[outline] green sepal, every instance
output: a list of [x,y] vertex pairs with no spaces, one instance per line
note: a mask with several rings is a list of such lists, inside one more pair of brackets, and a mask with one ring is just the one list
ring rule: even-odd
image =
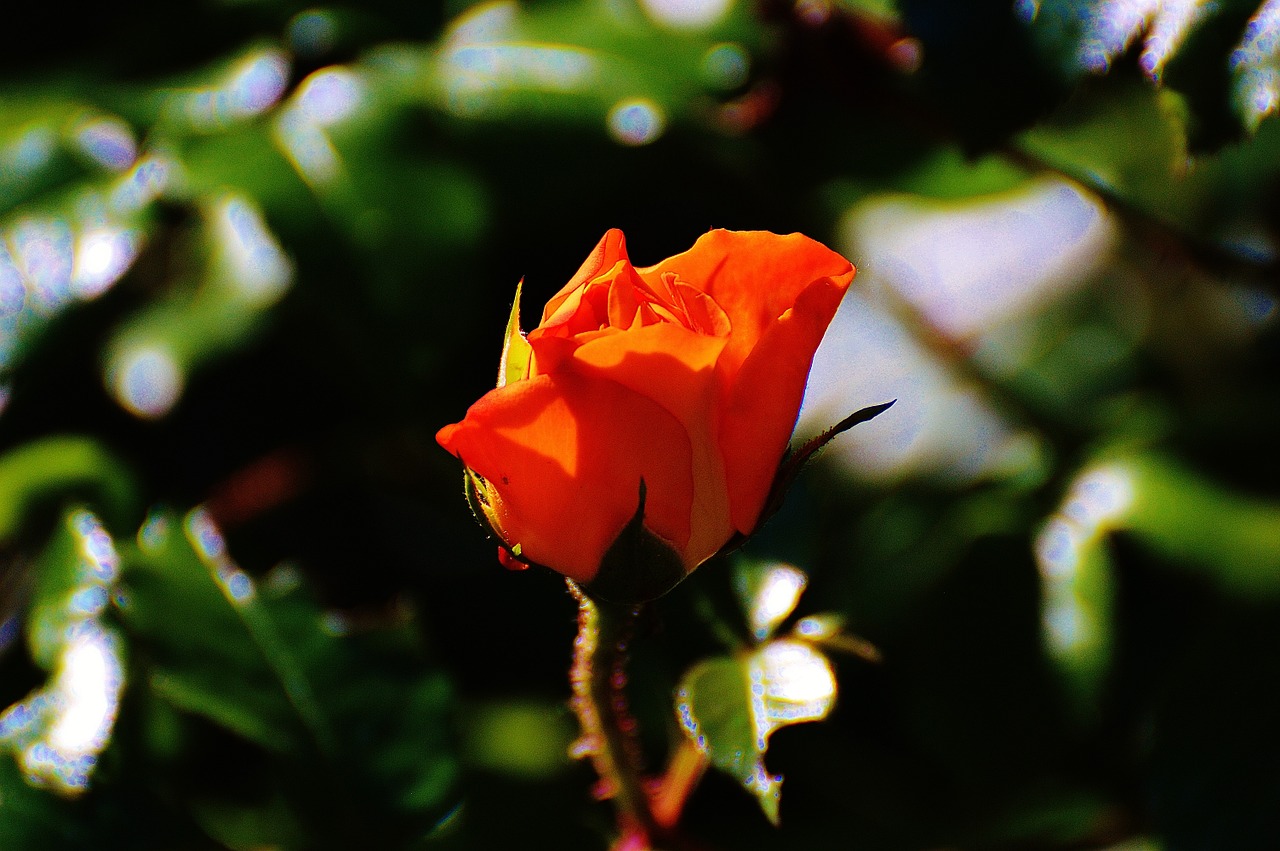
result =
[[896,403],[896,399],[888,402],[866,407],[855,412],[807,442],[797,450],[786,455],[779,467],[760,518],[760,525],[780,508],[787,492],[798,477],[801,471],[815,455],[836,437],[855,426],[867,422],[890,408]]
[[507,384],[525,379],[528,375],[531,365],[532,349],[520,329],[520,321],[519,308],[523,279],[517,285],[516,293],[506,329],[497,382],[499,388]]
[[620,604],[636,604],[650,601],[667,593],[688,574],[683,559],[671,545],[648,529],[643,523],[646,498],[646,486],[642,478],[639,487],[638,509],[606,552],[597,575],[583,589],[593,598]]
[[[836,437],[856,425],[869,421],[896,404],[897,399],[858,410],[806,443],[797,450],[787,452],[781,461],[755,525],[756,531],[781,509],[786,494],[808,462],[822,449]],[[739,550],[754,533],[754,529],[751,533],[736,532],[730,539],[712,558],[728,555]]]
[[486,479],[466,466],[464,461],[464,491],[468,505],[477,521],[494,538],[507,547],[507,543],[501,534],[496,511],[490,496],[490,488]]
[[492,496],[492,492],[487,479],[464,465],[464,491],[467,502],[476,520],[486,531],[490,537],[496,541],[516,560],[530,566],[540,566],[523,556],[521,542],[509,542],[502,531]]

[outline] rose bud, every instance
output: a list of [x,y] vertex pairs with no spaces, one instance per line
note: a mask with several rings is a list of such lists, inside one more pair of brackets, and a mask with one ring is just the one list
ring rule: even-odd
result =
[[436,440],[467,467],[468,491],[477,513],[516,560],[551,567],[602,599],[632,603],[659,597],[708,558],[754,531],[769,500],[795,424],[814,353],[856,271],[843,257],[804,235],[714,230],[700,237],[691,249],[645,269],[631,266],[621,231],[610,230],[568,284],[546,304],[540,324],[525,337],[519,330],[518,297],[507,332],[497,385],[470,408],[462,421],[441,429]]

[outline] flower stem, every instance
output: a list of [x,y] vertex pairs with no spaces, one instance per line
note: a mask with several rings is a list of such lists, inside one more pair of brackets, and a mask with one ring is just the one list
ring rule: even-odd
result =
[[615,801],[622,838],[616,848],[647,849],[658,829],[640,773],[641,755],[635,733],[636,723],[629,713],[625,693],[627,648],[640,606],[618,606],[592,600],[570,580],[567,585],[579,604],[579,631],[576,639],[571,679],[573,694],[572,707],[580,722],[583,735],[575,749],[581,755],[589,755],[600,778],[599,797],[610,797]]

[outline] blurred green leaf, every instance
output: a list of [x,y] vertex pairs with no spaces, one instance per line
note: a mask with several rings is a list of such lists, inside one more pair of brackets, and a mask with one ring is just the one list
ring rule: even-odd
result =
[[1025,132],[1017,139],[1017,147],[1085,185],[1103,190],[1138,207],[1148,214],[1167,221],[1184,222],[1191,210],[1192,199],[1187,182],[1179,179],[1185,170],[1186,153],[1173,100],[1140,81],[1116,77],[1094,82],[1048,120]]
[[748,625],[757,641],[762,641],[771,636],[776,628],[793,612],[809,580],[804,572],[789,564],[736,559],[734,563],[734,585]]
[[722,19],[706,27],[663,26],[649,15],[678,14],[679,7],[654,6],[647,13],[640,6],[597,3],[571,3],[528,6],[505,2],[480,5],[454,21],[441,47],[421,70],[433,102],[445,111],[466,119],[534,116],[578,124],[586,122],[607,126],[616,139],[627,144],[644,144],[660,136],[669,121],[697,116],[697,95],[705,91],[707,57],[716,44],[731,43],[744,80],[749,56],[739,42],[749,49],[761,41],[758,29],[738,4],[731,4]]
[[14,753],[28,783],[69,797],[85,793],[100,756],[110,741],[124,684],[123,645],[117,632],[101,621],[118,567],[112,540],[94,515],[82,509],[68,510],[37,562],[25,635],[32,660],[49,674],[42,685],[0,713],[0,750]]
[[234,851],[256,851],[265,847],[278,848],[293,848],[305,845],[307,841],[305,832],[297,822],[284,799],[278,796],[260,807],[243,807],[212,801],[197,801],[193,806],[193,814],[203,829],[220,844]]
[[1123,525],[1132,486],[1124,470],[1108,466],[1096,466],[1081,473],[1072,482],[1057,512],[1040,529],[1033,544],[1041,582],[1043,639],[1046,652],[1061,673],[1072,710],[1078,721],[1096,724],[1105,678],[1110,669],[1113,651],[1115,578],[1108,550],[1108,534]]
[[68,511],[35,565],[35,580],[27,616],[26,633],[28,646],[34,661],[47,671],[51,672],[77,624],[97,616],[106,605],[118,567],[111,539],[92,514],[82,509]]
[[105,352],[105,382],[125,409],[148,419],[164,415],[177,402],[192,370],[235,347],[260,324],[263,314],[280,299],[292,283],[295,269],[267,226],[257,205],[245,196],[230,194],[207,200],[200,209],[201,225],[192,253],[200,264],[175,284],[167,298],[149,304],[115,330]]
[[[124,549],[120,614],[125,625],[147,651],[152,666],[151,685],[168,700],[188,711],[199,713],[266,748],[286,751],[301,747],[309,736],[318,739],[311,746],[329,742],[330,731],[321,724],[309,685],[292,653],[281,644],[275,625],[255,599],[234,600],[225,581],[218,578],[219,565],[208,555],[202,556],[193,522],[209,523],[202,515],[188,515],[185,522],[173,514],[153,515],[139,535],[139,547]],[[249,588],[247,575],[236,572],[237,587]]]
[[894,0],[838,0],[839,5],[856,13],[872,15],[888,21],[896,20],[897,12]]
[[27,783],[10,753],[0,751],[0,851],[25,851],[32,848],[69,849],[76,847],[76,842],[89,839],[80,832],[74,819],[69,819],[66,802],[49,793],[36,789]]
[[70,501],[84,501],[103,513],[112,528],[126,526],[131,514],[136,510],[133,476],[93,438],[67,436],[44,438],[10,450],[0,457],[0,541],[10,541],[24,525],[37,519],[32,514],[52,508],[56,511]]
[[1076,716],[1096,722],[1105,678],[1112,664],[1115,584],[1109,538],[1114,533],[1131,534],[1183,569],[1206,572],[1224,589],[1253,597],[1273,597],[1280,588],[1280,505],[1244,497],[1217,486],[1165,456],[1148,455],[1099,461],[1075,478],[1058,512],[1042,527],[1035,544],[1037,563],[1041,574],[1042,614],[1046,650],[1068,683]]
[[1258,598],[1275,598],[1280,592],[1280,502],[1235,493],[1166,456],[1150,455],[1132,460],[1133,503],[1127,514],[1126,529],[1179,565],[1206,571],[1224,590]]
[[[274,779],[305,832],[328,847],[353,840],[378,813],[375,835],[395,842],[428,833],[453,803],[454,768],[448,719],[451,691],[443,677],[425,667],[409,627],[345,636],[339,621],[325,615],[282,573],[260,587],[228,560],[220,538],[205,515],[194,511],[182,522],[173,514],[155,514],[139,534],[139,546],[124,555],[122,620],[148,660],[150,686],[159,696],[188,712],[203,716],[271,752]],[[200,816],[220,835],[244,837],[256,824],[265,830],[277,821],[236,806],[208,802],[199,805]]]
[[571,764],[568,754],[576,734],[575,725],[564,703],[546,705],[533,702],[502,701],[471,706],[462,714],[463,745],[470,764],[482,770],[529,778],[546,778],[565,771]]
[[[1097,824],[1104,823],[1110,815],[1106,799],[1097,795],[1055,788],[1048,796],[1038,790],[1026,790],[1022,801],[1010,812],[1004,815],[992,829],[992,835],[985,838],[987,842],[995,841],[1012,845],[1057,846],[1090,841],[1089,837]],[[1108,851],[1146,851],[1146,844],[1138,841],[1106,846]]]

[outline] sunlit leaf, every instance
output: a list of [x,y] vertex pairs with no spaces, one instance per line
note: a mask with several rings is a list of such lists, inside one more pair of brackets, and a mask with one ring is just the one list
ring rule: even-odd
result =
[[78,623],[97,616],[105,609],[118,569],[118,557],[110,537],[94,515],[82,508],[68,513],[35,567],[36,577],[26,624],[27,642],[35,661],[47,670],[51,669],[59,652]]
[[70,796],[85,792],[100,754],[107,745],[116,719],[124,678],[123,646],[117,633],[101,621],[119,565],[111,537],[93,514],[83,509],[69,510],[37,562],[26,626],[27,645],[35,663],[50,673],[46,683],[0,713],[0,751],[12,750],[28,782]]
[[808,579],[804,572],[793,566],[781,563],[764,563],[742,560],[735,564],[735,586],[752,632],[757,640],[763,640],[769,637],[777,626],[793,612],[807,583]]
[[771,734],[784,726],[825,718],[834,704],[837,688],[833,670],[824,655],[807,641],[780,639],[767,642],[747,654],[703,660],[686,673],[678,690],[677,713],[687,737],[708,757],[712,765],[734,778],[756,798],[769,821],[777,823],[782,778],[769,773],[764,760]]
[[1122,465],[1100,465],[1082,472],[1071,484],[1062,505],[1041,529],[1033,545],[1041,578],[1042,624],[1046,652],[1066,678],[1078,716],[1091,719],[1096,713],[1104,678],[1111,662],[1112,647],[1114,579],[1108,549],[1108,534],[1123,525],[1135,494],[1131,472]]
[[1013,7],[1043,51],[1054,59],[1063,75],[1074,80],[1087,73],[1104,74],[1127,53],[1136,54],[1139,67],[1153,85],[1162,84],[1181,93],[1189,106],[1184,132],[1193,151],[1212,151],[1256,128],[1280,103],[1280,52],[1277,48],[1277,34],[1280,30],[1280,6],[1259,0],[1219,3],[1202,0],[1180,0],[1176,2],[1113,0],[1024,0]]
[[725,657],[703,661],[686,673],[678,691],[678,713],[686,733],[707,756],[713,766],[731,776],[756,797],[768,820],[777,823],[781,778],[769,775],[764,763],[766,743],[758,734],[753,702],[750,664],[744,660]]

